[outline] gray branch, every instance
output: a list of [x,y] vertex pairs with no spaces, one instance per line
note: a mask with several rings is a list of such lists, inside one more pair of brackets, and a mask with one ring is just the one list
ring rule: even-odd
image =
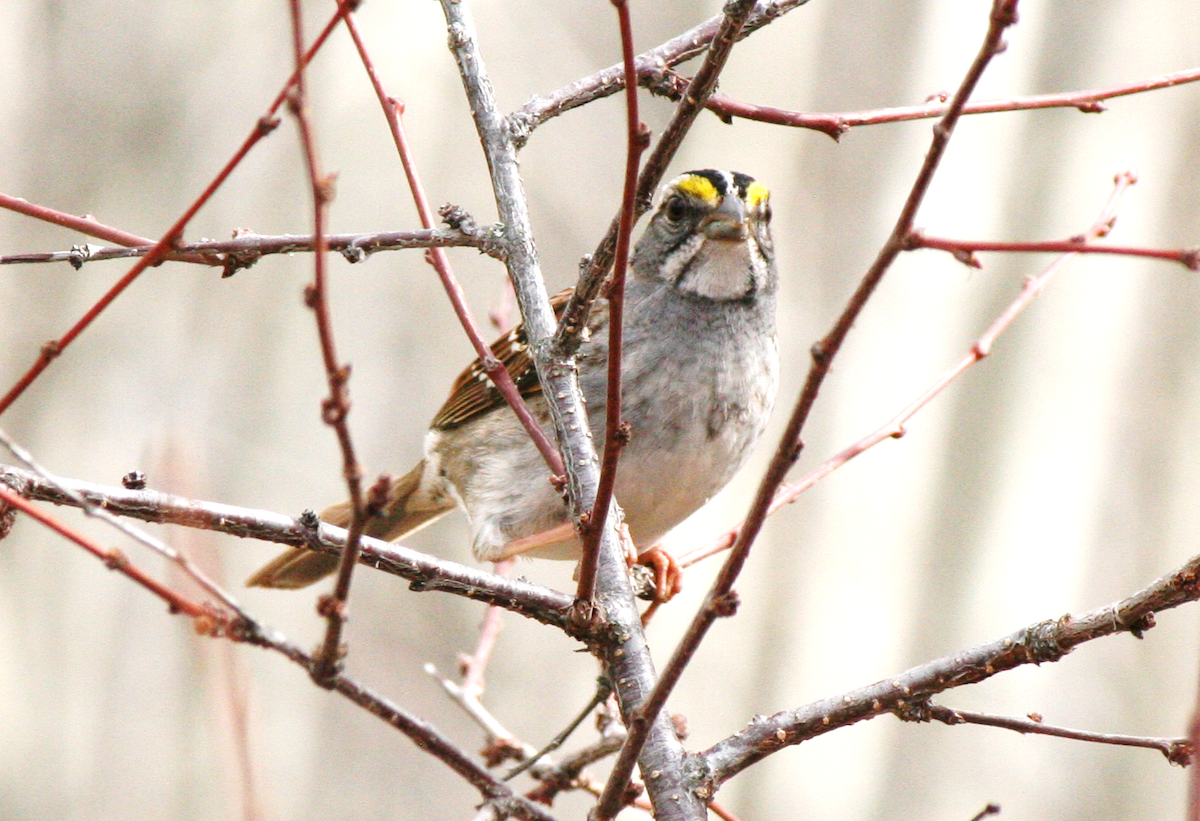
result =
[[1140,639],[1144,631],[1154,627],[1154,613],[1200,599],[1200,556],[1196,556],[1178,569],[1119,602],[1074,617],[1069,614],[1025,627],[1007,636],[915,667],[903,673],[841,695],[767,717],[756,717],[746,729],[717,743],[699,756],[705,763],[704,783],[713,790],[738,773],[775,752],[845,726],[892,712],[908,720],[928,720],[928,698],[936,693],[985,680],[998,673],[1024,665],[1058,661],[1078,645],[1097,638],[1127,632]]
[[[535,96],[508,116],[506,123],[516,148],[521,148],[535,129],[550,119],[565,112],[619,92],[625,87],[623,65],[619,63],[574,82],[544,96]],[[664,80],[664,70],[693,58],[706,50],[719,29],[726,15],[718,14],[686,32],[636,57],[635,62],[639,85],[656,90],[656,86]],[[766,0],[758,3],[736,37],[740,40],[792,10],[804,4],[809,0]],[[671,93],[668,88],[663,88],[662,93]]]
[[[479,227],[464,217],[459,227],[448,229],[332,234],[325,237],[327,247],[342,254],[349,262],[359,262],[376,251],[438,247],[474,247],[485,253],[498,258],[503,256],[493,226]],[[227,275],[238,269],[249,267],[264,255],[314,251],[314,241],[312,235],[263,235],[243,233],[229,240],[205,240],[180,245],[167,259],[198,254],[225,265]],[[85,262],[146,256],[155,246],[103,246],[82,243],[67,251],[45,252],[0,256],[0,264],[67,262],[78,270]],[[463,216],[456,209],[455,216]]]
[[[132,490],[58,478],[59,487],[32,472],[0,464],[0,481],[25,498],[78,508],[79,504],[71,493],[112,514],[152,522],[179,525],[340,555],[345,542],[346,530],[323,523],[317,529],[306,523],[307,517],[297,519],[277,513],[191,499],[153,490]],[[361,564],[410,580],[413,591],[442,591],[493,604],[553,626],[570,630],[569,614],[573,601],[572,596],[532,583],[510,579],[373,538],[363,536]]]
[[[571,421],[587,419],[578,384],[572,356],[555,356],[550,343],[556,325],[540,270],[517,161],[516,145],[503,117],[499,114],[466,2],[442,0],[450,41],[491,174],[507,255],[506,263],[522,311],[525,327],[566,465],[572,516],[577,517],[593,505],[599,476],[599,462],[585,426]],[[597,592],[608,639],[595,646],[616,689],[624,718],[628,721],[654,687],[655,675],[614,527],[609,526],[602,532]],[[704,819],[707,811],[697,796],[684,789],[684,752],[664,711],[656,720],[640,760],[650,797],[659,819]]]

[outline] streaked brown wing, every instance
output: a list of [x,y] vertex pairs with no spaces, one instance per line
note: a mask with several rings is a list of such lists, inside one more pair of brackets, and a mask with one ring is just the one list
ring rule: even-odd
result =
[[[505,400],[484,371],[481,362],[478,358],[456,378],[449,397],[433,420],[431,427],[440,430],[454,429],[479,416],[505,404]],[[526,397],[539,393],[541,388],[533,361],[529,353],[523,324],[519,324],[491,345],[492,354],[503,363],[522,396]],[[556,317],[560,317],[573,289],[569,288],[551,297],[551,304]]]

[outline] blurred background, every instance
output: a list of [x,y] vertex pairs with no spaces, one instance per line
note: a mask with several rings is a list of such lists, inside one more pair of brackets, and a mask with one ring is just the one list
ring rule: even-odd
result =
[[[911,423],[908,435],[865,454],[770,521],[740,583],[741,612],[715,628],[669,706],[690,719],[690,749],[705,749],[752,718],[839,693],[1041,620],[1114,602],[1180,564],[1200,546],[1200,281],[1178,265],[1093,256],[1072,263],[982,362]],[[0,547],[0,817],[7,819],[467,819],[478,797],[442,765],[275,654],[196,638],[189,623],[76,548],[23,519]],[[272,256],[224,281],[215,270],[170,263],[145,273],[0,421],[53,472],[107,485],[140,468],[154,488],[296,515],[343,498],[336,441],[318,416],[325,385],[312,317],[300,301],[312,258]],[[287,4],[222,0],[18,0],[0,5],[0,191],[155,238],[185,209],[251,129],[291,70]],[[991,800],[1010,818],[1103,819],[1182,818],[1186,775],[1155,752],[882,717],[775,754],[725,786],[718,799],[743,818],[967,820]],[[1113,242],[1170,248],[1200,243],[1200,86],[1114,99],[1102,115],[1065,109],[964,118],[917,222],[933,235],[992,239],[1065,239],[1092,224],[1118,171],[1136,166],[1141,180],[1124,201]],[[841,138],[703,114],[672,168],[724,167],[748,172],[772,188],[783,297],[780,317],[783,384],[775,421],[754,461],[717,500],[671,536],[676,551],[704,543],[741,517],[808,366],[808,347],[826,331],[890,229],[929,143],[931,120],[858,129]],[[917,103],[956,86],[985,32],[988,1],[814,0],[739,45],[720,88],[738,100],[808,111],[843,111]],[[1050,256],[985,256],[979,271],[927,250],[902,256],[858,323],[814,410],[796,477],[890,418],[960,356]],[[420,252],[395,252],[355,265],[330,257],[339,356],[353,363],[351,427],[368,474],[405,471],[420,455],[423,431],[471,351]],[[941,703],[1112,733],[1182,736],[1197,694],[1197,608],[1163,612],[1143,642],[1126,635],[1088,644],[1057,664],[1019,670],[944,696]],[[1104,87],[1200,65],[1200,6],[1192,0],[1029,0],[975,98]],[[407,102],[406,126],[431,199],[495,220],[486,174],[436,3],[370,1],[358,17],[388,90]],[[412,594],[397,579],[363,571],[354,582],[348,671],[476,751],[483,737],[421,667],[450,672],[475,642],[482,607],[456,597]],[[553,120],[534,134],[521,160],[550,290],[568,285],[618,207],[624,146],[622,105],[616,96]],[[348,37],[338,31],[308,74],[323,166],[338,175],[332,231],[400,230],[418,224],[385,124]],[[503,111],[618,61],[620,48],[609,2],[472,2],[476,23]],[[488,674],[488,707],[525,741],[540,747],[587,701],[598,669],[576,644],[550,629],[510,615]],[[8,385],[129,267],[123,262],[0,268],[0,384]],[[189,227],[187,238],[310,231],[310,210],[294,123],[286,116]],[[253,612],[306,647],[319,640],[314,592],[245,591],[240,582],[278,548],[211,534],[168,531],[167,538],[203,557]],[[720,3],[632,3],[639,52],[717,13]],[[662,664],[717,568],[711,561],[688,572],[684,594],[656,618],[649,635]],[[67,249],[84,237],[2,211],[0,254]],[[480,322],[503,294],[503,267],[467,249],[450,252]],[[406,544],[470,563],[465,525],[455,514]],[[61,515],[169,578],[158,561],[69,510]],[[570,585],[570,565],[533,560],[518,571],[538,583]],[[643,93],[643,118],[658,134],[672,106]],[[329,18],[332,2],[305,3],[310,30]],[[553,812],[579,818],[587,802],[566,795]]]

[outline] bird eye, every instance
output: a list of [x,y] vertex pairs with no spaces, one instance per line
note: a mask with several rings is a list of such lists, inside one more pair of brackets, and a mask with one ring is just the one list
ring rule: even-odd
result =
[[688,210],[687,204],[682,197],[674,196],[669,199],[665,204],[663,209],[668,219],[675,222],[682,220],[686,214]]

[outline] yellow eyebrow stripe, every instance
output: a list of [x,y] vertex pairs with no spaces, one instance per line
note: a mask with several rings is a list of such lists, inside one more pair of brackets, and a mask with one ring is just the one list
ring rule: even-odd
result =
[[753,209],[765,203],[769,198],[769,190],[764,186],[757,182],[751,182],[747,189],[746,201],[748,206]]
[[686,175],[676,183],[676,190],[707,202],[715,204],[718,198],[718,191],[711,181],[704,177],[697,175]]

